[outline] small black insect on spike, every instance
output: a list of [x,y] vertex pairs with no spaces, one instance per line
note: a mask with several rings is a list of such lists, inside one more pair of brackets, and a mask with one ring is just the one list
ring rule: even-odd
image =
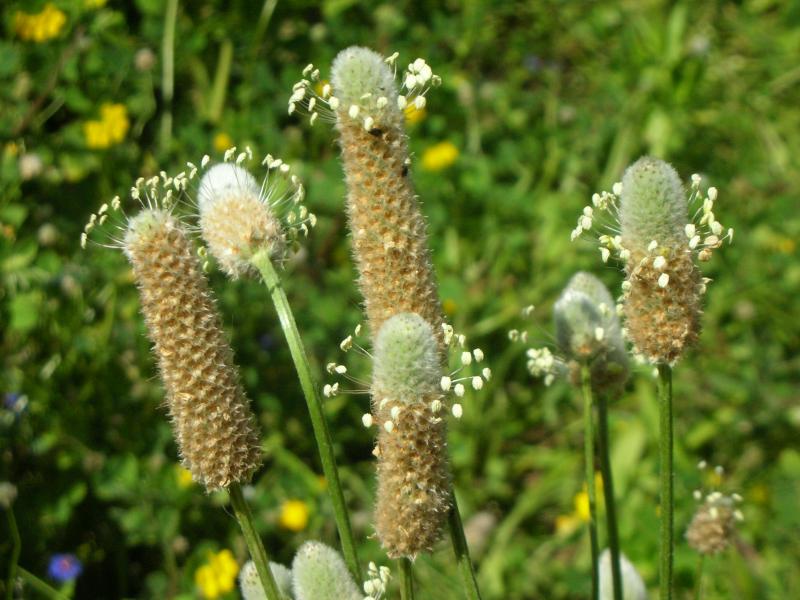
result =
[[404,164],[401,170],[401,176],[405,177],[408,174],[409,168],[407,164]]
[[379,137],[383,135],[383,130],[379,128],[376,127],[369,130],[370,134],[376,137]]

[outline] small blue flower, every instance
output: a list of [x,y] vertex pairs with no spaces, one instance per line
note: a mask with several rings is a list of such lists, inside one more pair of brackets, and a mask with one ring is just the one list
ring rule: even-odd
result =
[[48,574],[52,579],[61,583],[65,583],[75,579],[83,572],[83,566],[80,560],[73,554],[56,554],[51,557],[48,569]]

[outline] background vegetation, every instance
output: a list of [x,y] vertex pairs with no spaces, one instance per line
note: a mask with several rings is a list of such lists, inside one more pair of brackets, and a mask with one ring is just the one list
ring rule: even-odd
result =
[[[628,163],[647,152],[671,161],[685,178],[698,171],[720,190],[719,219],[736,229],[736,240],[703,268],[710,284],[700,345],[676,368],[676,524],[682,533],[695,507],[691,490],[715,484],[694,467],[700,459],[725,466],[724,488],[743,494],[745,519],[734,547],[706,563],[705,598],[788,598],[800,593],[800,429],[799,209],[800,177],[800,3],[775,0],[536,2],[272,2],[206,0],[179,3],[173,45],[165,25],[172,2],[152,1],[4,1],[0,14],[0,479],[18,487],[15,509],[23,540],[20,564],[45,578],[52,554],[75,553],[85,567],[74,589],[78,598],[195,598],[195,572],[228,548],[240,565],[247,554],[222,496],[205,496],[179,469],[128,266],[120,252],[78,247],[83,224],[100,203],[128,190],[133,180],[238,145],[282,156],[302,174],[320,223],[286,275],[290,298],[322,381],[325,362],[342,359],[337,344],[361,318],[342,207],[344,188],[331,129],[285,114],[290,87],[308,61],[327,69],[336,52],[353,43],[400,54],[401,65],[424,56],[445,81],[408,125],[417,160],[412,174],[424,202],[445,309],[454,325],[485,351],[495,377],[482,394],[466,398],[464,418],[450,429],[454,476],[486,598],[586,598],[588,587],[588,545],[581,522],[580,402],[566,383],[546,388],[526,375],[524,346],[507,341],[508,328],[528,327],[532,344],[550,342],[550,305],[575,269],[589,269],[617,290],[622,276],[587,243],[569,243],[569,231],[593,191],[609,188]],[[271,304],[256,281],[230,282],[211,274],[246,383],[261,421],[266,464],[249,491],[266,547],[285,563],[305,538],[337,542],[305,407]],[[622,546],[654,591],[657,584],[657,414],[654,379],[642,368],[612,409],[613,460],[618,480]],[[359,424],[367,396],[338,396],[327,403],[363,558],[387,564],[371,535],[372,435]],[[449,548],[416,561],[423,598],[456,598],[459,587]],[[681,598],[694,587],[697,557],[680,538],[675,567]],[[0,530],[0,564],[5,565],[11,547],[4,517]],[[532,322],[522,322],[520,308],[536,304]],[[174,47],[174,78],[162,71]]]

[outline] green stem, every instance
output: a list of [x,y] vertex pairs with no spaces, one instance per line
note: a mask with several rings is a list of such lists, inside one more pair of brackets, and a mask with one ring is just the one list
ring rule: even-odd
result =
[[404,557],[399,560],[401,576],[401,600],[414,600],[412,565],[411,561],[407,558]]
[[474,570],[470,556],[456,499],[454,493],[452,496],[452,507],[449,513],[449,526],[452,544],[456,559],[459,571],[461,575],[468,600],[481,600],[480,592],[478,588]]
[[700,554],[697,567],[695,579],[695,589],[694,600],[700,600],[702,596],[702,583],[704,563],[705,556],[702,554]]
[[313,377],[308,359],[286,295],[268,252],[264,251],[257,253],[250,262],[258,269],[270,294],[287,341],[307,404],[324,474],[330,493],[345,560],[352,574],[360,586],[363,582],[353,534],[336,464],[331,436],[324,413],[318,387]]
[[18,561],[21,550],[21,539],[13,510],[9,504],[6,510],[12,542],[12,550],[8,574],[6,596],[8,600],[12,600],[14,587],[18,566]]
[[658,368],[659,377],[660,449],[660,515],[661,519],[660,534],[660,600],[671,600],[672,596],[673,554],[674,550],[673,532],[674,528],[673,519],[673,425],[672,398],[672,369],[669,365],[661,364]]
[[164,104],[164,110],[161,123],[160,139],[162,153],[168,152],[171,146],[173,110],[172,105],[174,94],[174,46],[178,4],[178,0],[167,0],[164,22],[164,29],[162,39],[162,97]]
[[594,452],[593,409],[593,400],[591,384],[591,373],[588,365],[584,365],[581,370],[582,380],[582,389],[584,404],[584,450],[585,474],[589,507],[589,526],[592,564],[591,571],[591,597],[596,600],[599,593],[598,562],[599,553],[596,518],[596,499],[594,475],[594,465],[595,461]]
[[68,596],[61,593],[49,585],[44,581],[22,567],[18,565],[17,571],[20,578],[32,589],[36,591],[43,596],[55,600],[68,600]]
[[281,596],[269,565],[269,559],[260,537],[255,529],[252,515],[242,493],[241,486],[237,483],[232,483],[228,489],[233,510],[239,523],[251,556],[268,600],[280,600]]
[[613,586],[613,600],[623,600],[623,593],[620,563],[620,554],[613,479],[610,457],[607,398],[601,393],[598,397],[598,442],[605,503],[608,541],[611,558],[611,567]]

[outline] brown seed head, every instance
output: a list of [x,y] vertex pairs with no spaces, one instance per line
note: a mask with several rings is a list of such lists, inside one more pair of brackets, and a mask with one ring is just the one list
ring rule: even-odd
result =
[[184,465],[209,491],[248,481],[261,463],[259,435],[233,359],[233,352],[223,332],[215,302],[191,243],[182,225],[166,211],[158,209],[144,210],[130,221],[124,242],[124,250],[131,263],[140,292],[143,313],[158,362],[175,437]]

